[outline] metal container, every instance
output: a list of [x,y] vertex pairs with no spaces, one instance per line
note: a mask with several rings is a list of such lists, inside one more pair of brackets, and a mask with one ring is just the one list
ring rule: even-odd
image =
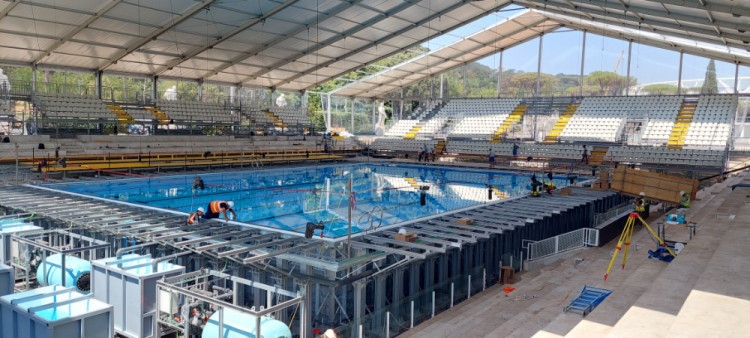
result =
[[15,222],[8,222],[0,223],[0,263],[7,264],[11,258],[11,253],[17,250],[17,243],[11,242],[10,237],[14,234],[23,233],[40,230],[44,230],[42,227],[36,226],[31,223],[25,223],[19,220],[15,220]]
[[[90,290],[91,280],[90,271],[91,273],[91,263],[85,260],[72,256],[64,256],[61,254],[55,254],[50,256],[46,257],[38,267],[36,271],[37,280],[41,286],[56,285],[73,286],[80,292],[87,294]],[[64,267],[65,271],[65,279],[63,283],[63,273],[62,275],[63,263],[63,257],[65,257]]]
[[[113,257],[99,260],[92,262],[92,291],[96,299],[114,305],[114,323],[116,332],[121,335],[136,338],[145,338],[154,337],[156,330],[156,281],[168,277],[185,274],[185,267],[159,260],[148,255],[130,254],[119,258]],[[154,260],[157,260],[155,269],[153,269]]]
[[0,297],[0,319],[2,323],[0,327],[0,338],[110,338],[114,336],[113,319],[113,307],[94,299],[92,295],[85,295],[72,288],[68,288],[56,285],[52,285],[25,292],[8,295]]
[[14,283],[15,282],[14,275],[14,269],[1,263],[0,264],[0,296],[8,295],[13,293]]
[[[203,338],[256,338],[256,327],[257,317],[228,308],[223,308],[222,324],[223,332],[219,335],[219,311],[215,312],[206,323],[201,334]],[[261,317],[261,323],[260,338],[292,338],[291,332],[285,323],[268,317]]]

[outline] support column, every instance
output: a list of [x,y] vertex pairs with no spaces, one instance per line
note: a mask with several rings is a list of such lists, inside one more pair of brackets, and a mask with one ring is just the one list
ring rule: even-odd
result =
[[[739,64],[737,61],[735,64],[735,68],[734,89],[734,93],[737,94],[738,94],[738,82]],[[744,124],[744,121],[743,122]]]
[[[540,94],[541,69],[542,54],[543,42],[543,35],[540,35],[539,45],[538,52],[538,60],[537,75],[536,90],[536,94],[537,98]],[[536,137],[536,135],[533,136]]]
[[682,85],[681,81],[682,79],[683,59],[684,54],[681,50],[680,54],[679,63],[678,82],[677,91],[677,95],[680,95],[682,91]]
[[632,49],[632,40],[629,40],[628,49],[627,73],[626,84],[626,91],[625,96],[629,96],[630,79],[631,75],[631,69]]
[[440,91],[439,98],[441,98],[441,100],[444,96],[444,75],[442,72],[440,75]]
[[579,79],[579,96],[583,96],[584,73],[585,57],[585,50],[587,33],[584,29],[583,34],[582,42],[581,61]]
[[97,98],[101,100],[102,96],[102,76],[103,72],[101,71],[96,71],[95,74],[95,94]]
[[430,99],[433,100],[431,99],[435,98],[434,89],[434,75],[431,75],[430,78]]
[[31,82],[32,88],[32,95],[34,95],[36,94],[37,86],[37,67],[34,63],[31,67],[32,75],[31,79],[32,83]]
[[384,327],[385,323],[385,311],[378,312],[386,307],[386,276],[382,274],[374,278],[374,313],[380,313],[376,316],[380,317],[373,321],[374,326],[379,327]]
[[198,102],[203,102],[202,95],[202,89],[203,81],[200,81],[200,79],[197,83],[197,88]]
[[311,285],[309,282],[300,288],[300,292],[303,298],[303,300],[300,306],[300,337],[312,337],[313,332],[312,325],[312,313],[314,309],[311,302],[312,298]]
[[419,263],[412,263],[409,268],[410,277],[409,280],[409,294],[412,295],[416,294],[419,290],[419,272],[420,268]]
[[436,258],[429,258],[425,260],[424,259],[425,269],[425,279],[424,288],[425,290],[431,288],[434,284],[435,259]]
[[403,118],[404,104],[404,90],[405,89],[401,88],[400,93],[400,105],[399,116],[399,120],[402,120]]
[[355,98],[353,96],[351,99],[351,109],[350,113],[351,117],[351,133],[354,134],[355,127],[354,125],[355,121],[354,114],[355,103],[354,102]]
[[352,337],[357,337],[358,335],[356,333],[359,327],[361,318],[365,315],[364,292],[366,288],[366,282],[362,280],[353,283],[352,288],[353,286],[354,292],[353,298],[354,306],[354,313],[353,317],[355,324],[352,328],[353,329],[353,333]]
[[503,50],[500,50],[499,57],[498,71],[497,82],[496,93],[498,98],[501,97],[502,83],[503,54]]
[[331,131],[331,94],[327,94],[327,109],[326,128],[326,133],[327,133]]
[[[393,289],[393,295],[392,304],[396,304],[403,300],[403,295],[404,269],[397,269],[393,273],[392,285]],[[394,316],[398,318],[400,306],[394,306]]]
[[372,108],[371,110],[372,120],[371,118],[372,131],[375,132],[375,125],[377,108],[378,102],[377,100],[373,100]]
[[468,66],[466,63],[463,66],[462,79],[462,95],[463,97],[467,97],[467,82],[466,75]]
[[152,77],[151,92],[151,98],[152,102],[156,102],[158,98],[157,97],[157,83],[159,78],[158,76],[154,76]]

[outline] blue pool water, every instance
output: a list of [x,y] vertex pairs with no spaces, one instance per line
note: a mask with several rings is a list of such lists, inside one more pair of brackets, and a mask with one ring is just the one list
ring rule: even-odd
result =
[[[347,234],[347,181],[351,179],[353,192],[352,229],[354,233],[381,226],[386,226],[463,208],[529,193],[531,174],[451,168],[388,164],[345,164],[341,165],[318,166],[205,174],[200,175],[207,186],[193,194],[192,185],[195,175],[52,184],[46,186],[55,189],[184,212],[193,212],[199,207],[205,208],[214,200],[234,200],[238,221],[304,233],[306,222],[325,222],[324,237],[339,237]],[[559,189],[569,184],[565,176],[556,176],[552,179]],[[427,186],[425,207],[420,205],[419,186]],[[494,186],[490,201],[486,184]]]

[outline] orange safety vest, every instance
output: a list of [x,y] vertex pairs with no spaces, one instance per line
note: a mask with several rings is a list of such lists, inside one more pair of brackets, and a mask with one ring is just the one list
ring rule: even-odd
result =
[[224,203],[228,205],[226,201],[214,201],[209,204],[210,209],[210,212],[213,213],[219,213],[222,211],[220,205],[222,203]]
[[188,224],[195,224],[195,223],[197,220],[198,215],[197,212],[190,215],[187,221]]

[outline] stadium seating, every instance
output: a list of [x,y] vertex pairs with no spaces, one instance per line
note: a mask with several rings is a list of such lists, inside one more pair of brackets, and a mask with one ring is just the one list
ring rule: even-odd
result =
[[511,113],[520,103],[520,99],[453,99],[441,111],[441,113],[445,112],[445,116],[460,120],[449,133],[449,137],[456,138],[477,138],[488,139],[494,134]]
[[647,121],[643,133],[642,139],[644,143],[661,145],[666,144],[669,139],[671,133],[682,101],[682,97],[676,96],[656,96],[654,97],[646,97],[642,98],[641,102],[647,105],[644,107],[647,111],[645,118]]
[[386,131],[384,135],[388,137],[402,137],[409,131],[420,121],[417,120],[405,119],[399,121],[395,123]]
[[271,108],[269,111],[272,113],[282,121],[289,126],[309,126],[313,124],[307,115],[306,112],[291,108]]
[[737,96],[717,95],[702,95],[699,100],[685,138],[685,146],[693,148],[700,148],[723,149],[725,148],[731,134],[733,118],[737,109],[738,101]]
[[628,112],[637,108],[633,105],[638,99],[631,97],[593,97],[583,99],[575,114],[560,135],[559,140],[564,141],[595,142],[617,142],[624,126]]
[[164,100],[156,102],[156,106],[166,114],[169,119],[179,122],[205,122],[230,124],[238,122],[239,118],[222,105],[201,102],[179,101],[171,101]]
[[113,121],[117,118],[107,107],[105,103],[96,97],[64,94],[49,94],[39,93],[34,96],[33,101],[36,108],[41,111],[48,117],[86,119],[100,119]]

